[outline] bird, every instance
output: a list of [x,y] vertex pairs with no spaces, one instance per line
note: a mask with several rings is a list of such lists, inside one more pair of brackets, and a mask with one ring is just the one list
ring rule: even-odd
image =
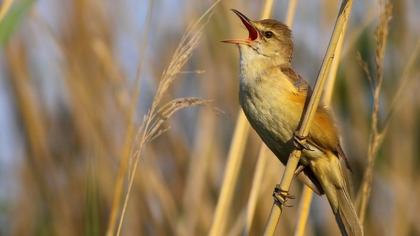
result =
[[[252,127],[268,147],[285,166],[287,163],[288,155],[295,147],[301,147],[299,140],[303,138],[295,135],[295,131],[300,124],[301,116],[309,101],[311,89],[307,81],[302,78],[292,67],[293,43],[291,31],[288,26],[274,19],[251,20],[236,9],[231,10],[238,16],[248,31],[248,38],[223,40],[222,42],[238,45],[240,55],[240,63],[239,102],[246,117]],[[363,235],[363,231],[350,196],[350,183],[347,175],[346,168],[350,169],[346,156],[340,143],[338,132],[332,113],[326,106],[320,104],[314,116],[305,144],[302,148],[302,153],[295,176],[319,195],[325,194],[328,200],[342,234],[348,236],[358,236]]]

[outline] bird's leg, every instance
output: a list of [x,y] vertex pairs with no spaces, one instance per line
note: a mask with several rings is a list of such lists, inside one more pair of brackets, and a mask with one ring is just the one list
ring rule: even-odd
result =
[[289,194],[288,191],[281,189],[279,184],[277,184],[273,192],[273,197],[275,202],[286,207],[292,207],[292,205],[287,205],[286,203],[288,199],[295,199],[295,196]]
[[301,136],[296,132],[294,132],[293,141],[293,143],[296,149],[301,150],[305,150],[314,151],[310,147],[306,142],[306,136]]

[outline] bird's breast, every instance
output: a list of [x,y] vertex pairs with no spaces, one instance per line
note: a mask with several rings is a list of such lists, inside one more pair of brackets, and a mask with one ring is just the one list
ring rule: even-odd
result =
[[278,156],[288,151],[286,143],[291,139],[298,124],[303,107],[303,104],[297,103],[290,97],[295,95],[282,85],[282,82],[278,80],[283,78],[254,78],[251,80],[248,78],[242,78],[240,88],[240,102],[244,112],[252,126],[267,145]]

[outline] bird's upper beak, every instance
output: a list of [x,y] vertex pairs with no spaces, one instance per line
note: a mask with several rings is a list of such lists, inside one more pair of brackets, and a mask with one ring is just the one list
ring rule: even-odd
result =
[[237,10],[233,9],[232,10],[241,20],[247,29],[249,34],[248,39],[235,39],[223,40],[222,42],[226,43],[239,44],[244,44],[248,45],[259,37],[259,32],[254,25],[252,21],[243,14]]

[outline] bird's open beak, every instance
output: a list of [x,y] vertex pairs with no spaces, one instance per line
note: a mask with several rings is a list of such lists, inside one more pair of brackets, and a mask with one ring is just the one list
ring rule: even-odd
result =
[[253,24],[253,22],[243,14],[237,10],[233,9],[232,10],[241,20],[247,29],[249,34],[248,39],[232,39],[220,41],[225,43],[240,44],[245,44],[249,45],[252,42],[258,38],[259,33],[258,31]]

